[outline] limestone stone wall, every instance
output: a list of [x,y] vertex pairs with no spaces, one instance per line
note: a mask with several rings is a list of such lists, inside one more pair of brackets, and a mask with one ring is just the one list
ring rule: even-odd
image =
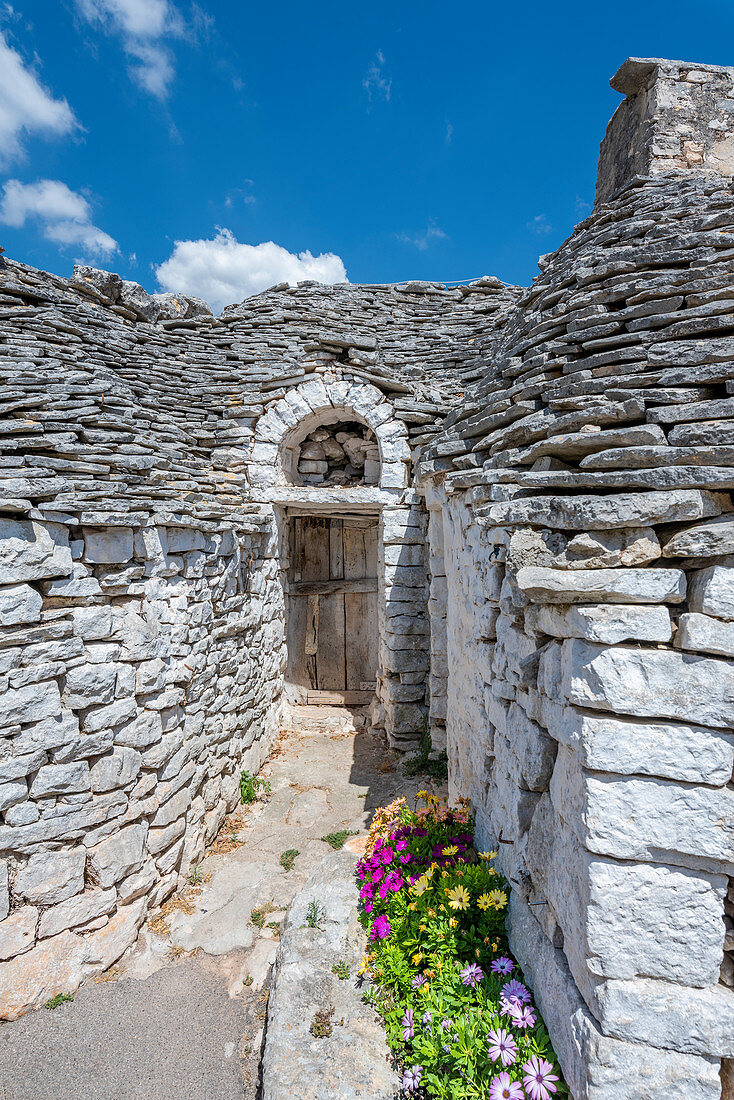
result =
[[595,210],[555,254],[542,259],[542,271],[508,323],[483,378],[423,458],[420,475],[444,551],[435,590],[446,576],[446,602],[429,605],[445,626],[448,671],[446,728],[451,790],[472,797],[483,845],[498,849],[500,864],[512,883],[511,942],[531,981],[575,1100],[630,1100],[634,1097],[719,1100],[734,1052],[731,877],[734,872],[734,635],[734,510],[733,408],[734,195],[730,178],[699,172],[664,172],[629,183]]

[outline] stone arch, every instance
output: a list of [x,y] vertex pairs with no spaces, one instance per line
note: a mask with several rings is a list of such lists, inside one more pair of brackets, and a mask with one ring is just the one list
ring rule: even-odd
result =
[[393,407],[380,390],[369,384],[344,380],[325,382],[318,378],[312,378],[291,390],[274,404],[256,423],[248,470],[251,485],[261,489],[284,487],[291,484],[288,468],[288,449],[321,424],[332,423],[343,418],[360,422],[372,429],[379,448],[381,468],[378,488],[382,490],[403,490],[408,486],[410,451],[406,426],[395,414]]

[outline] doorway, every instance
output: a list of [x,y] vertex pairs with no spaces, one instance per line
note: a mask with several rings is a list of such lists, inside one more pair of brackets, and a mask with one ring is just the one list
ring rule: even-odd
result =
[[288,651],[287,694],[291,703],[362,705],[370,704],[374,693],[378,660],[378,529],[376,517],[303,515],[289,517],[289,563],[287,575],[287,629]]

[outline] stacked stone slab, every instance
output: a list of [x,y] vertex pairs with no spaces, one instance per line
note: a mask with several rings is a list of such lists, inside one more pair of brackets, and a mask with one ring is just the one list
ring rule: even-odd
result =
[[[596,206],[524,293],[489,278],[453,290],[434,284],[275,287],[215,316],[186,295],[154,296],[110,273],[79,268],[67,281],[6,260],[0,267],[0,1007],[9,1018],[110,964],[131,942],[148,909],[174,889],[236,800],[239,771],[260,766],[279,724],[284,664],[283,520],[287,510],[379,513],[379,665],[373,718],[397,747],[412,747],[427,727],[435,749],[448,749],[452,792],[472,798],[483,843],[496,848],[512,886],[511,940],[535,991],[575,1100],[731,1100],[734,1051],[734,321],[733,69],[632,58],[612,81],[625,96],[602,145]],[[360,477],[337,477],[347,437],[355,451],[375,439]]]
[[[165,900],[200,855],[237,799],[240,770],[257,771],[279,727],[285,658],[278,528],[272,503],[255,490],[257,430],[286,395],[337,384],[351,399],[347,444],[365,483],[375,477],[375,447],[361,421],[365,405],[380,406],[380,473],[395,471],[382,560],[395,601],[383,639],[379,718],[394,740],[413,744],[424,726],[427,656],[411,656],[415,627],[395,611],[419,608],[426,586],[421,544],[405,570],[395,558],[398,523],[404,517],[404,535],[416,530],[409,468],[476,367],[474,345],[489,318],[507,318],[518,293],[491,279],[457,290],[417,283],[394,287],[281,286],[214,317],[201,303],[182,295],[152,296],[112,273],[77,267],[70,281],[0,258],[0,955],[0,1013],[9,1019],[60,991],[74,990],[86,974],[110,965],[133,940],[148,908]],[[426,618],[414,615],[427,637]]]
[[[432,520],[442,518],[444,551],[430,601],[448,650],[447,733],[452,790],[473,797],[483,842],[498,850],[512,886],[511,941],[535,990],[574,1097],[594,1100],[730,1098],[734,1032],[732,933],[734,706],[734,518],[731,495],[734,483],[734,197],[731,179],[719,175],[731,143],[734,71],[635,60],[612,82],[629,94],[601,149],[599,202],[559,251],[541,260],[541,272],[504,329],[501,347],[463,408],[452,413],[424,463]],[[676,116],[676,150],[702,149],[701,159],[680,160],[669,146]],[[648,149],[647,176],[636,179],[642,149]]]

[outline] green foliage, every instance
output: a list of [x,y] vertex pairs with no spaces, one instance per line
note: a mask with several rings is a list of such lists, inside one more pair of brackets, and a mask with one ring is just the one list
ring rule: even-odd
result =
[[241,771],[240,784],[240,788],[241,804],[250,804],[255,801],[259,794],[271,795],[272,791],[271,783],[262,777],[258,776],[254,776],[248,771],[244,769]]
[[289,872],[292,868],[297,857],[300,854],[298,849],[289,849],[280,854],[280,864],[286,872]]
[[346,961],[341,960],[332,965],[332,973],[336,975],[339,980],[345,980],[349,979],[351,970],[350,966]]
[[333,1029],[333,1018],[335,1011],[335,1007],[331,1005],[328,1009],[322,1010],[315,1013],[310,1026],[310,1033],[316,1038],[323,1038],[331,1036]]
[[339,831],[324,835],[320,839],[331,846],[335,850],[340,850],[344,845],[347,839],[351,836],[359,835],[356,830],[348,830],[344,829]]
[[250,918],[251,923],[260,929],[264,927],[267,916],[278,909],[278,906],[271,903],[266,904],[255,908],[251,911]]
[[429,731],[425,726],[422,734],[419,753],[407,761],[405,765],[405,771],[408,776],[428,774],[439,783],[445,782],[448,777],[448,764],[446,751],[441,752],[436,759],[431,760],[430,755],[433,750]]
[[314,898],[309,903],[306,913],[306,926],[311,928],[319,926],[319,922],[323,918],[324,910]]
[[248,974],[242,980],[243,985],[248,987],[252,986],[254,979],[252,975]]
[[[360,971],[372,981],[365,996],[384,1021],[389,1045],[401,1064],[421,1067],[420,1095],[441,1100],[487,1100],[492,1081],[504,1070],[514,1082],[522,1082],[525,1064],[533,1055],[553,1063],[553,1074],[561,1076],[549,1036],[527,993],[531,1015],[517,1020],[502,1001],[502,989],[511,978],[522,984],[523,974],[510,955],[505,932],[505,917],[510,891],[508,883],[492,865],[496,853],[477,852],[473,845],[473,822],[465,804],[456,809],[447,809],[425,791],[420,793],[427,809],[413,812],[402,800],[376,812],[366,856],[357,865],[362,887],[362,920],[371,940]],[[508,1067],[489,1056],[490,1031],[508,1031],[516,1044],[516,1058]],[[502,957],[511,974],[493,973],[492,963]],[[567,1087],[558,1079],[555,1098],[568,1095]]]
[[204,875],[200,868],[200,864],[197,862],[191,865],[188,877],[188,883],[195,886],[201,884],[204,880]]
[[74,994],[68,993],[58,993],[47,1001],[44,1006],[47,1010],[53,1010],[60,1006],[61,1004],[74,1001]]

